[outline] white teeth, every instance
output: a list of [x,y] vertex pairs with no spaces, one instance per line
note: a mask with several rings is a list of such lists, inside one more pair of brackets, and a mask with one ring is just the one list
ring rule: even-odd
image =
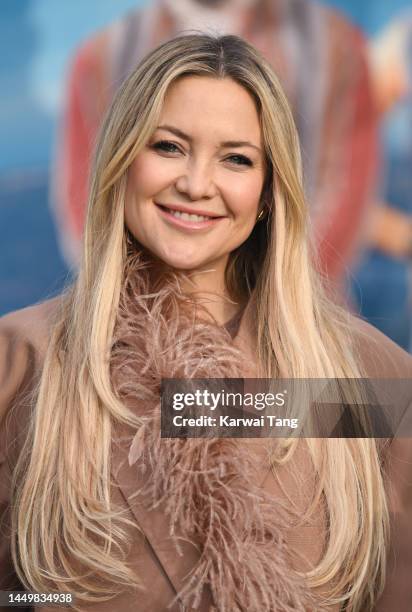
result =
[[189,214],[184,212],[171,210],[172,209],[168,209],[168,212],[177,218],[181,218],[183,220],[189,221],[200,222],[205,221],[210,219],[210,217],[204,216],[203,215]]

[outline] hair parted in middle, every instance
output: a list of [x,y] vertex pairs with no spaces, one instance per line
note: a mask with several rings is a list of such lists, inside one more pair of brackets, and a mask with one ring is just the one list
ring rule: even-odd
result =
[[[309,221],[302,186],[302,170],[298,137],[289,105],[277,78],[268,62],[250,45],[239,37],[190,34],[169,40],[147,55],[118,91],[100,133],[91,182],[82,259],[76,281],[64,298],[61,319],[52,334],[40,383],[31,436],[15,479],[14,528],[19,537],[14,540],[14,558],[21,577],[34,590],[50,590],[49,575],[55,588],[83,591],[92,589],[93,581],[86,572],[77,577],[70,561],[72,557],[113,585],[132,583],[132,575],[117,551],[126,537],[118,523],[120,518],[111,505],[110,455],[112,426],[116,421],[139,427],[140,420],[121,402],[113,390],[109,360],[130,249],[130,236],[124,222],[126,189],[129,168],[156,128],[168,89],[178,79],[191,75],[234,80],[252,94],[260,119],[266,158],[266,175],[261,197],[261,210],[265,210],[264,218],[257,222],[249,238],[230,257],[226,273],[227,288],[235,300],[254,300],[258,367],[261,375],[268,378],[356,378],[363,375],[352,344],[350,317],[329,301],[311,261],[308,233]],[[311,586],[323,588],[330,603],[346,602],[352,612],[368,609],[384,583],[385,542],[387,535],[387,510],[376,440],[312,439],[306,440],[318,477],[311,510],[323,496],[328,510],[328,538],[319,564],[307,576]],[[273,463],[291,460],[298,440],[287,442],[284,454]],[[64,558],[57,565],[54,555],[56,547]],[[78,423],[84,423],[87,436],[83,437]],[[64,519],[64,534],[57,517]]]
[[[127,80],[119,92],[103,127],[105,138],[101,139],[96,158],[96,169],[104,167],[103,173],[97,172],[96,195],[102,196],[117,185],[120,178],[125,179],[127,170],[156,127],[167,91],[172,83],[180,78],[192,75],[216,78],[230,78],[245,88],[253,96],[260,118],[266,155],[267,172],[261,196],[260,212],[265,209],[267,222],[258,224],[247,241],[232,254],[226,273],[227,286],[233,297],[244,299],[254,287],[267,250],[274,205],[275,201],[279,207],[280,216],[285,219],[285,231],[293,233],[298,252],[306,243],[307,217],[301,185],[302,174],[299,142],[289,105],[278,80],[268,64],[251,45],[238,37],[230,35],[219,38],[194,34],[179,37],[165,43],[148,55],[133,74]],[[101,219],[95,200],[90,213],[90,226],[95,227],[93,213]],[[102,197],[102,206],[106,198]]]

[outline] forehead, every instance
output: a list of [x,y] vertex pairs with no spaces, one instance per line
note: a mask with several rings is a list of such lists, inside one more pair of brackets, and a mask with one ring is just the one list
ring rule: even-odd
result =
[[226,140],[248,140],[257,145],[262,145],[262,136],[259,115],[255,101],[251,93],[242,86],[230,78],[215,78],[204,76],[187,76],[179,79],[172,84],[166,94],[161,114],[160,122],[174,125],[184,131],[194,132],[207,130],[210,136],[214,135]]

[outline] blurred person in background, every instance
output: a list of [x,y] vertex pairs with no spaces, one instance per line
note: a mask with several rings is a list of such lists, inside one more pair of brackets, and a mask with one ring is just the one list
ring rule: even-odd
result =
[[[412,598],[411,519],[411,440],[368,438],[361,424],[365,397],[354,378],[409,378],[412,358],[371,326],[357,320],[328,300],[309,256],[306,207],[298,138],[287,100],[275,74],[260,54],[239,37],[177,36],[149,54],[129,77],[116,96],[98,141],[92,176],[83,252],[73,285],[57,298],[7,315],[0,322],[0,423],[0,589],[61,593],[77,596],[75,610],[106,612],[188,610],[201,612],[406,611]],[[163,378],[216,379],[220,390],[226,378],[335,378],[351,385],[338,391],[344,406],[328,403],[319,421],[299,392],[298,411],[304,428],[317,422],[328,438],[291,436],[252,440],[219,438],[209,430],[205,438],[161,439],[159,394]],[[404,411],[412,400],[410,391],[390,406]],[[47,604],[34,605],[33,611],[52,612]],[[386,605],[378,600],[383,589]]]
[[354,293],[362,315],[405,349],[411,349],[412,310],[411,301],[412,216],[412,13],[400,15],[370,42],[370,53],[374,90],[382,122],[381,136],[383,155],[382,162],[381,203],[376,209],[370,225],[370,247],[365,253],[355,274]]
[[87,197],[91,151],[106,109],[119,86],[145,54],[161,42],[181,32],[195,29],[238,34],[256,46],[266,57],[279,75],[290,100],[302,145],[306,194],[311,208],[312,224],[322,270],[339,282],[361,243],[375,179],[376,123],[372,94],[369,82],[364,41],[359,31],[335,11],[316,3],[303,0],[225,0],[209,2],[202,0],[154,0],[144,8],[135,10],[85,42],[75,55],[68,80],[66,106],[62,120],[55,164],[53,198],[61,246],[67,260],[72,266],[78,263]]

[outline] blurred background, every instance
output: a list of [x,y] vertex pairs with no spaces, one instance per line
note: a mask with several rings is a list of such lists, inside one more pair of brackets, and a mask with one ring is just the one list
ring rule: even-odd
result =
[[[69,281],[77,262],[90,153],[100,119],[114,91],[135,60],[169,34],[170,19],[188,26],[208,20],[216,30],[221,22],[226,32],[240,28],[232,11],[258,11],[258,1],[248,0],[151,0],[72,0],[68,2],[49,0],[2,0],[0,12],[0,315],[55,295]],[[320,121],[319,134],[312,132],[317,124],[299,103],[304,87],[320,88],[326,81],[318,77],[316,66],[325,65],[334,52],[333,20],[351,33],[367,64],[356,66],[348,48],[347,65],[334,66],[350,82],[353,72],[369,86],[353,94],[351,113],[363,118],[369,129],[354,129],[356,145],[373,148],[375,161],[362,167],[362,154],[353,159],[349,152],[341,167],[372,177],[363,191],[363,201],[368,200],[367,213],[356,215],[365,205],[360,203],[346,217],[344,209],[326,219],[325,209],[317,209],[319,176],[310,167],[311,152],[303,145],[310,194],[321,237],[319,243],[325,254],[331,243],[328,232],[338,232],[341,221],[354,235],[352,244],[340,250],[339,241],[330,248],[343,266],[332,264],[330,255],[324,254],[326,272],[339,283],[350,306],[407,349],[411,349],[412,185],[412,0],[329,0],[317,5],[309,0],[262,0],[262,4],[283,7],[275,16],[279,23],[284,19],[279,64],[274,63],[293,102],[302,139],[307,142],[327,142],[333,129],[333,108],[338,109],[344,84],[340,84],[333,95],[325,88],[325,110],[330,126],[329,132]],[[307,32],[310,50],[315,46],[309,40],[315,31],[323,33],[314,53],[314,70],[301,77],[297,68],[291,80],[281,66],[290,64],[296,49],[290,31]],[[347,150],[343,138],[347,130],[342,126],[342,145],[335,134],[333,161],[319,154],[319,168],[323,163],[325,176],[342,176],[336,151]],[[333,202],[333,190],[347,189],[332,180],[322,187],[322,198]],[[168,13],[166,20],[153,25],[159,5]],[[374,141],[370,124],[372,113],[378,125]],[[153,40],[147,34],[151,27],[160,28]],[[251,31],[251,41],[259,26],[257,18]],[[226,3],[232,12],[219,13]],[[261,50],[267,49],[262,35]],[[356,27],[362,34],[358,42]]]

